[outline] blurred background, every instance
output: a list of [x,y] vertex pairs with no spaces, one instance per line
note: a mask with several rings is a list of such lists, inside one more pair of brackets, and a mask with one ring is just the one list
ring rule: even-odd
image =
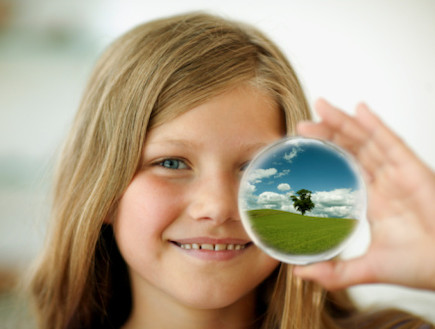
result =
[[[284,50],[301,78],[311,104],[319,97],[324,97],[351,113],[358,101],[365,101],[407,142],[426,163],[435,168],[434,130],[435,106],[435,0],[290,0],[244,1],[222,0],[197,1],[193,0],[174,1],[94,0],[0,0],[0,328],[7,328],[8,319],[15,317],[11,311],[15,296],[11,289],[19,274],[23,273],[39,251],[44,240],[48,203],[47,193],[49,189],[53,165],[59,146],[69,127],[91,69],[102,50],[115,38],[137,24],[155,18],[192,10],[203,10],[251,23],[263,30]],[[352,288],[351,293],[362,308],[391,305],[406,309],[434,321],[435,294],[383,285],[366,285]],[[366,245],[366,237],[362,237],[360,242],[351,248],[349,255],[361,253]]]

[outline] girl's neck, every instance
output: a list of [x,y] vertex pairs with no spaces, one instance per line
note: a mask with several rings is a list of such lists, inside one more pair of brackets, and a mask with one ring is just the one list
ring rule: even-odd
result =
[[152,328],[171,329],[175,328],[180,329],[251,329],[255,328],[256,317],[255,312],[255,292],[250,293],[234,303],[223,308],[215,309],[205,309],[193,308],[182,304],[170,297],[163,295],[158,291],[150,291],[147,289],[146,295],[138,296],[133,296],[133,305],[132,312],[128,320],[122,329],[148,329]]

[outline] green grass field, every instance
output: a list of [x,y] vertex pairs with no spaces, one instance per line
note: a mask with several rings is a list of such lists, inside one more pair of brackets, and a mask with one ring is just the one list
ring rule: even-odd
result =
[[286,253],[306,255],[320,253],[335,247],[345,240],[348,235],[352,232],[358,222],[353,219],[333,218],[311,217],[278,210],[267,209],[249,210],[248,215],[251,220],[253,230],[259,234],[263,243],[275,249]]

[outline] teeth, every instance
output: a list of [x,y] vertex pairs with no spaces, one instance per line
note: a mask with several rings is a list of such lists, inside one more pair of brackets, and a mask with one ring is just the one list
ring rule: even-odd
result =
[[208,250],[214,250],[214,248],[213,244],[201,244],[201,249]]
[[247,244],[203,244],[193,243],[191,244],[179,244],[179,245],[182,249],[186,249],[188,250],[192,249],[197,250],[207,250],[214,251],[235,250],[241,250],[245,248]]
[[214,250],[217,251],[222,250],[226,250],[227,246],[224,244],[217,244],[214,246]]

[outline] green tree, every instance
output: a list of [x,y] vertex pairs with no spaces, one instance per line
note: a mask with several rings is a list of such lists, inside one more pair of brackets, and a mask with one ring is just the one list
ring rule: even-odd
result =
[[311,199],[311,194],[312,192],[306,189],[301,189],[295,193],[299,196],[291,195],[290,197],[293,202],[293,205],[296,210],[300,211],[303,216],[307,210],[308,211],[312,210],[315,206]]

